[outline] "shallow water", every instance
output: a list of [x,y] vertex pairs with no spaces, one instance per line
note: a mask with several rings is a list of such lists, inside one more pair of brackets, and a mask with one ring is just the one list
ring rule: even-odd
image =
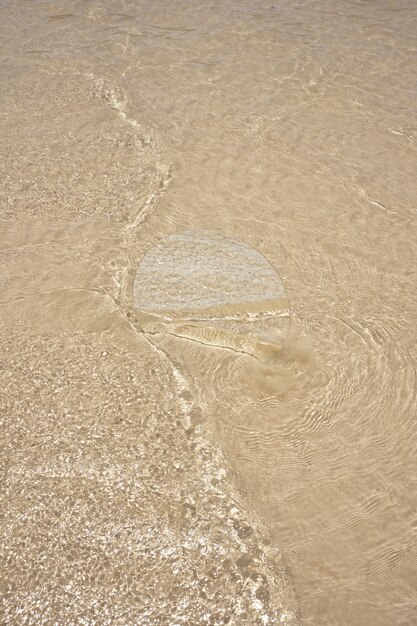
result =
[[[5,623],[67,623],[220,624],[295,623],[294,584],[304,625],[414,625],[417,612],[416,410],[417,234],[416,4],[410,0],[368,2],[339,0],[183,2],[89,1],[29,2],[21,0],[0,5],[0,118],[1,401],[5,427],[4,485],[6,571]],[[292,320],[285,350],[270,363],[166,333],[147,335],[133,322],[133,286],[141,258],[167,236],[196,229],[221,232],[258,250],[281,277],[291,304]]]

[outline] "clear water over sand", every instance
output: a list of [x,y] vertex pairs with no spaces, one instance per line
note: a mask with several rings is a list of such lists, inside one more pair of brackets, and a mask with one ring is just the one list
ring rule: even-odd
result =
[[[296,624],[336,626],[413,625],[417,611],[416,414],[417,230],[416,4],[410,0],[368,2],[339,0],[183,2],[91,1],[27,2],[20,0],[0,5],[0,113],[1,413],[4,424],[2,509],[5,514],[2,531],[6,579],[2,622],[13,624]],[[283,281],[293,314],[284,350],[266,360],[171,333],[146,333],[135,318],[134,284],[140,262],[166,237],[195,230],[220,233],[259,252]]]

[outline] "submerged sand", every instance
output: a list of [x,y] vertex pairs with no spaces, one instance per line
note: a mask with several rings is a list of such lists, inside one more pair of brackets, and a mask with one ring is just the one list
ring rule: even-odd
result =
[[[2,622],[9,624],[208,624],[297,624],[340,626],[414,624],[417,609],[415,581],[417,546],[415,506],[417,440],[415,435],[416,379],[416,218],[415,3],[409,0],[265,2],[261,0],[181,1],[114,0],[8,1],[0,5],[0,332],[0,411],[3,424],[2,485]],[[253,263],[250,275],[233,256],[199,300],[201,272],[214,270],[231,248],[218,244],[207,267],[187,250],[179,277],[199,268],[200,276],[183,291],[161,289],[172,271],[166,256],[157,273],[153,271],[164,241],[190,247],[181,237],[196,230],[233,241]],[[147,266],[149,300],[135,301],[135,280]],[[261,342],[273,351],[256,359]],[[143,314],[162,316],[153,327]]]

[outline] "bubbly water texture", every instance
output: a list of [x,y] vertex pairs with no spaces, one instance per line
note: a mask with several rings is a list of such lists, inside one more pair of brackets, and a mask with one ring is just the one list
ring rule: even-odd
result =
[[[4,0],[0,5],[0,244],[1,414],[3,422],[2,493],[3,624],[295,624],[337,626],[414,625],[417,613],[416,411],[417,379],[417,175],[416,52],[417,8],[414,0],[278,0],[169,1],[149,0]],[[226,238],[270,263],[271,280],[247,281],[248,300],[240,309],[232,299],[235,262],[204,303],[205,313],[181,307],[193,292],[172,292],[169,312],[154,300],[135,302],[141,287],[135,280],[158,247],[196,230]],[[268,307],[260,308],[257,287],[273,290],[278,271],[291,303],[291,327],[284,345],[264,359],[228,348],[244,334],[269,345],[283,340],[288,330],[274,307],[276,324],[268,325]],[[185,260],[181,276],[196,268]],[[168,278],[166,257],[159,277]]]

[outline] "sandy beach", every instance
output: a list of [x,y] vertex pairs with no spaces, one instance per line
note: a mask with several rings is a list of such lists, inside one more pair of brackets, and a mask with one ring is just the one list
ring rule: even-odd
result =
[[2,625],[195,626],[206,625],[413,626],[417,613],[416,413],[417,401],[417,217],[416,4],[410,0],[293,0],[156,1],[146,0],[6,0],[0,4],[0,413],[2,421]]

